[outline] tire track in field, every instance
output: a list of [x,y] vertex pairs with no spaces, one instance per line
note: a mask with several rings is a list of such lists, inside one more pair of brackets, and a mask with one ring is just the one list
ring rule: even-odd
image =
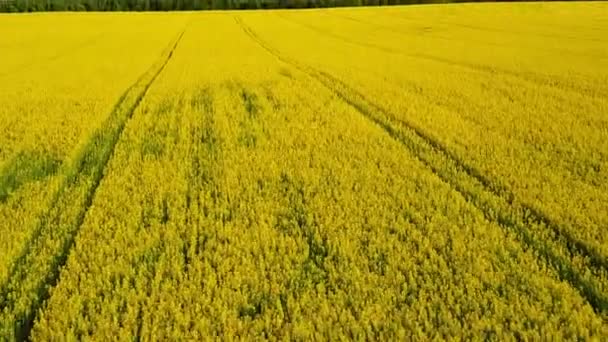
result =
[[419,32],[403,30],[397,27],[393,27],[376,23],[353,17],[340,13],[336,13],[336,11],[326,12],[322,13],[327,16],[351,21],[363,26],[373,27],[385,31],[401,34],[407,36],[422,36],[427,39],[439,40],[449,42],[472,43],[495,47],[510,48],[513,46],[503,44],[477,40],[470,40],[456,39],[440,35],[429,35],[425,33],[432,32],[433,27],[427,26],[416,29]]
[[456,61],[441,57],[422,53],[411,53],[377,44],[358,41],[333,32],[325,31],[311,24],[288,18],[283,14],[277,14],[277,16],[289,22],[296,24],[325,36],[353,45],[375,49],[379,51],[400,55],[409,58],[429,61],[492,75],[498,74],[518,79],[523,82],[529,83],[539,86],[543,86],[560,90],[572,91],[582,96],[601,99],[606,97],[601,90],[598,90],[593,87],[581,87],[577,85],[568,83],[558,83],[555,81],[530,72],[520,73],[504,69],[478,64],[460,61]]
[[[427,39],[441,40],[450,42],[469,43],[473,43],[490,47],[511,48],[520,48],[525,47],[529,49],[538,49],[542,48],[545,52],[551,52],[555,54],[568,54],[574,56],[578,56],[589,57],[589,54],[565,49],[549,47],[542,47],[531,45],[526,46],[496,43],[480,40],[456,38],[452,38],[440,35],[426,35],[425,33],[424,38]],[[394,26],[380,24],[362,19],[353,17],[334,11],[329,12],[324,12],[325,15],[332,16],[336,18],[345,19],[365,26],[377,28],[381,30],[400,34],[406,36],[421,36],[421,33],[410,30],[404,30]],[[440,21],[433,21],[433,23],[437,23],[442,25],[455,26],[473,30],[517,35],[526,34],[526,33],[503,30],[496,29],[496,30],[481,28],[477,26]],[[581,40],[574,37],[553,37],[549,35],[544,38],[567,39],[572,39]],[[428,29],[432,31],[433,27],[425,26],[423,29],[423,34]],[[594,41],[603,43],[603,40],[592,40]],[[605,55],[594,56],[593,57],[601,58]],[[419,21],[418,25],[425,22]],[[536,34],[542,37],[542,35]],[[425,23],[427,25],[430,23]]]
[[[458,115],[461,120],[474,127],[481,129],[485,132],[489,132],[511,143],[513,138],[520,143],[526,142],[519,136],[510,136],[504,133],[495,127],[491,127],[477,118],[478,116],[470,115],[471,111],[478,113],[483,113],[488,110],[471,99],[469,95],[458,90],[454,91],[444,98],[434,96],[432,92],[437,91],[430,86],[420,85],[414,81],[406,80],[400,80],[396,83],[391,83],[400,90],[398,91],[424,100],[425,104],[431,108],[439,108],[448,112],[448,113]],[[525,100],[515,96],[505,84],[501,83],[495,83],[489,88],[493,92],[493,96],[509,99],[511,105],[517,105],[525,107],[527,104]],[[597,181],[591,180],[582,172],[599,172],[589,168],[584,171],[578,171],[574,165],[561,166],[572,174],[569,176],[577,181],[592,187],[598,187]],[[501,113],[508,110],[500,105],[497,107]],[[550,150],[554,153],[560,153],[561,150],[556,147]],[[369,72],[363,68],[354,67],[358,71]],[[562,157],[553,157],[552,161],[560,158]],[[485,86],[482,82],[481,87]],[[390,83],[393,81],[385,81]]]
[[24,340],[28,338],[38,310],[43,306],[44,302],[50,295],[50,290],[58,283],[60,271],[65,264],[77,233],[83,223],[87,213],[93,202],[97,190],[104,176],[105,171],[124,129],[151,86],[169,62],[184,34],[185,28],[169,45],[159,60],[152,65],[138,80],[123,93],[105,123],[93,135],[77,155],[75,163],[64,168],[64,180],[62,186],[54,196],[53,204],[40,219],[39,223],[29,241],[11,269],[7,283],[0,294],[0,335],[12,337],[17,340]]
[[[531,31],[526,31],[518,30],[516,31],[505,29],[459,23],[451,21],[441,20],[442,19],[433,21],[443,25],[456,26],[473,30],[485,32],[490,32],[503,33],[515,35],[530,35],[540,37],[558,39],[563,39],[581,41],[608,42],[604,40],[596,38],[583,38],[575,36],[571,36]],[[416,23],[426,23],[418,19],[404,16],[399,12],[391,12],[387,11],[385,13],[401,20]],[[594,29],[587,27],[580,27],[576,28],[570,27],[569,29]],[[356,21],[365,22],[364,20],[360,20],[356,18],[348,17]]]
[[419,127],[409,122],[398,119],[387,110],[367,99],[363,95],[335,77],[329,74],[286,57],[266,43],[239,18],[235,17],[236,21],[247,35],[265,50],[281,61],[292,66],[320,83],[337,96],[406,147],[413,155],[440,179],[457,191],[469,202],[477,207],[487,220],[495,222],[503,229],[514,234],[524,249],[532,251],[554,270],[560,279],[575,288],[597,313],[605,317],[608,312],[608,296],[604,293],[601,280],[606,278],[608,271],[608,262],[594,248],[579,240],[544,214],[528,205],[517,200],[514,194],[504,187],[500,187],[464,161]]

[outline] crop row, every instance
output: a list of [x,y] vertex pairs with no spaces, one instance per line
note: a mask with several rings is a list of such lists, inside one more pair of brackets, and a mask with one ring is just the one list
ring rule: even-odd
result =
[[[34,338],[49,339],[68,332],[71,336],[137,336],[154,339],[214,336],[295,338],[384,337],[515,336],[531,338],[545,336],[580,337],[603,334],[602,321],[578,290],[560,280],[560,273],[534,251],[522,244],[516,231],[503,229],[495,217],[488,217],[465,192],[445,180],[440,171],[431,172],[419,150],[409,151],[380,125],[369,120],[351,99],[358,95],[334,83],[329,89],[322,79],[267,53],[229,17],[218,16],[205,23],[218,28],[218,36],[203,36],[206,26],[198,21],[191,26],[166,69],[150,89],[123,134],[61,278],[33,330]],[[206,48],[213,47],[214,58],[201,60],[197,57]],[[479,186],[457,168],[452,175]],[[249,52],[246,62],[234,51],[236,46]],[[235,45],[219,43],[224,35],[232,36]]]

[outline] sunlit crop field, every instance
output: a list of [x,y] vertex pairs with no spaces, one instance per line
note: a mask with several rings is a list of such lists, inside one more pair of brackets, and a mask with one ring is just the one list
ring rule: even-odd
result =
[[0,340],[113,340],[292,339],[299,340],[468,338],[544,340],[608,338],[608,2],[451,5],[288,11],[240,12],[0,15]]

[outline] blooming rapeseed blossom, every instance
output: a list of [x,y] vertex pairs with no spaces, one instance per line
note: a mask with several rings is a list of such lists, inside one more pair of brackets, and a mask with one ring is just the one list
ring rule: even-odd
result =
[[[149,340],[227,338],[295,339],[516,338],[582,339],[607,336],[604,320],[608,309],[607,242],[601,229],[608,223],[606,111],[608,98],[607,22],[601,18],[605,3],[579,3],[486,5],[403,7],[377,9],[159,14],[97,14],[6,17],[7,21],[31,23],[20,42],[0,35],[0,46],[12,47],[6,58],[9,69],[0,75],[0,280],[0,337],[45,340],[92,337],[101,340],[139,336]],[[35,34],[58,20],[64,21],[54,36],[36,42]],[[29,46],[36,46],[35,55],[22,58]],[[0,20],[0,33],[13,27]]]

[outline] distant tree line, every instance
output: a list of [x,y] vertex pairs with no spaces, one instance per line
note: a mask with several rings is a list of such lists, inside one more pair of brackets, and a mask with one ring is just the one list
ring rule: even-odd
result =
[[26,12],[49,11],[168,11],[191,10],[234,9],[260,9],[283,8],[312,8],[354,6],[375,6],[432,3],[473,2],[486,2],[490,0],[362,0],[0,0],[0,12]]

